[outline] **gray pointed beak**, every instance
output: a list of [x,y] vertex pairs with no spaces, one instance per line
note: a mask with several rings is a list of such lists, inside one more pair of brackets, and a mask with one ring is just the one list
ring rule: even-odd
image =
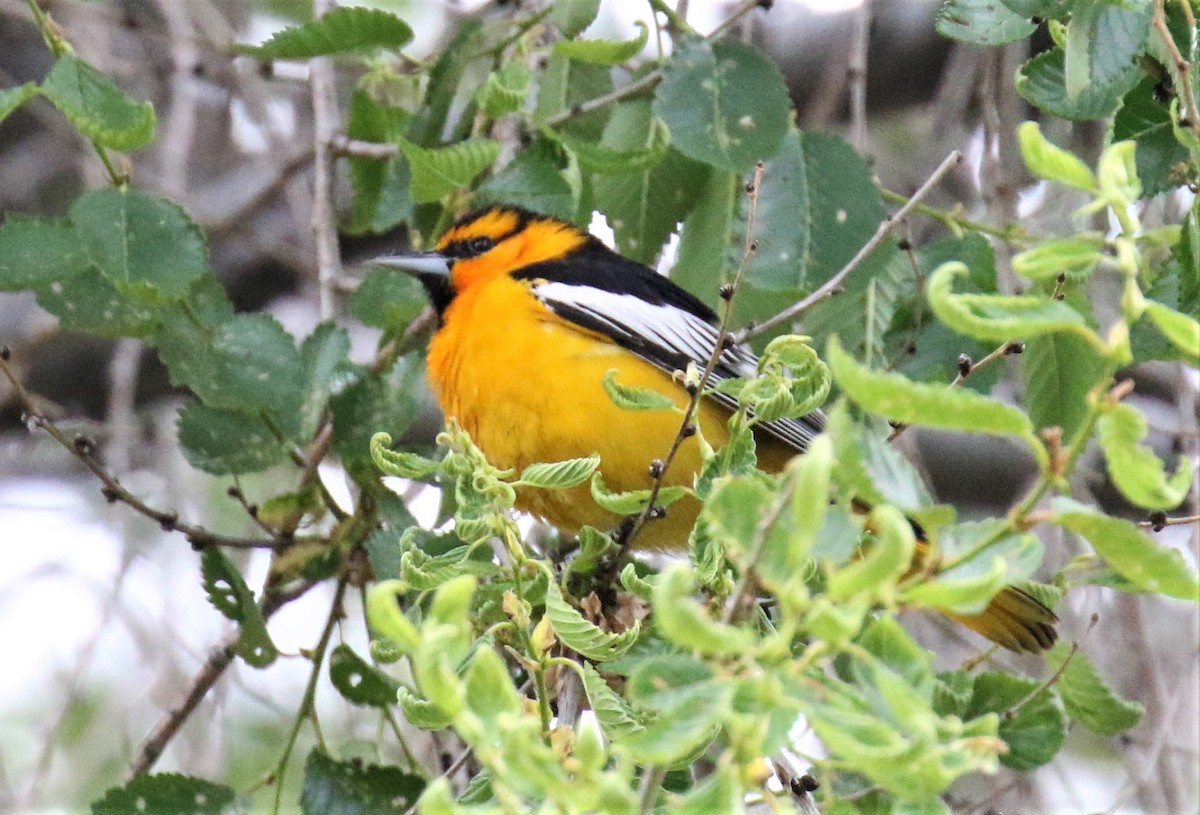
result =
[[394,255],[378,257],[371,261],[372,265],[382,266],[396,269],[418,277],[448,278],[450,273],[450,261],[444,256],[435,252],[427,252],[404,255]]

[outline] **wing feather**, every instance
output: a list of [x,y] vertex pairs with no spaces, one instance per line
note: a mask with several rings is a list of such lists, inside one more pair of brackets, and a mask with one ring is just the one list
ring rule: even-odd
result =
[[[554,314],[583,328],[603,334],[621,346],[666,372],[684,370],[690,361],[703,369],[718,341],[718,329],[702,315],[668,302],[652,302],[635,295],[573,282],[569,283],[544,279],[531,280],[532,293]],[[803,451],[824,426],[824,413],[817,411],[800,418],[787,418],[761,423],[757,427],[798,451]],[[713,384],[729,378],[755,376],[758,359],[740,346],[722,351],[712,376]],[[732,410],[737,408],[736,400],[728,394],[713,392],[708,397]]]

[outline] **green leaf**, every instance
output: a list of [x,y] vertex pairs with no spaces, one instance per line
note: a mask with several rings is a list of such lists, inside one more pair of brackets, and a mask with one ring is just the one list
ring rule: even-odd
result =
[[[1044,547],[1033,535],[1009,535],[1002,538],[985,551],[942,572],[936,577],[904,589],[901,595],[903,601],[963,614],[976,614],[983,611],[994,596],[1005,587],[1030,576],[1041,563]],[[962,524],[943,529],[939,537],[942,561],[955,559],[995,530],[992,523]]]
[[621,742],[639,763],[671,766],[695,760],[717,734],[721,723],[730,713],[734,687],[732,683],[713,681],[711,669],[691,657],[674,654],[649,659],[641,663],[632,671],[627,683],[626,696],[637,709],[655,711],[654,719],[646,723],[645,730],[627,735]]
[[567,39],[575,36],[587,28],[596,19],[600,5],[600,0],[555,0],[552,10],[549,15],[548,20],[557,26]]
[[42,83],[42,92],[82,134],[100,146],[123,151],[136,150],[154,139],[156,118],[152,103],[132,100],[105,75],[72,54],[65,54],[59,58]]
[[403,772],[397,767],[366,764],[359,760],[338,762],[319,748],[315,748],[309,755],[304,767],[304,781],[300,799],[300,812],[306,815],[393,815],[415,804],[426,786],[421,777]]
[[857,594],[893,585],[896,579],[911,567],[916,541],[910,524],[894,507],[882,505],[871,510],[871,519],[878,529],[877,540],[864,556],[840,568],[828,578],[828,594],[834,600],[846,600]]
[[18,291],[30,288],[47,287],[75,279],[89,267],[84,248],[68,222],[33,218],[12,213],[6,215],[5,221],[0,227],[0,291]]
[[627,175],[644,172],[656,165],[666,156],[670,143],[670,135],[660,118],[651,118],[645,143],[625,149],[617,149],[605,145],[565,136],[557,137],[575,154],[582,169],[599,174]]
[[1062,703],[1050,689],[1038,690],[1040,683],[1035,680],[991,670],[975,677],[971,702],[963,716],[964,720],[988,713],[1002,714],[999,730],[999,735],[1009,747],[1009,752],[1000,756],[1001,763],[1014,770],[1029,770],[1046,764],[1057,754],[1065,739],[1066,721]]
[[1104,238],[1098,233],[1082,233],[1066,238],[1046,240],[1029,249],[1016,254],[1012,260],[1013,270],[1034,281],[1055,281],[1060,274],[1065,274],[1070,281],[1081,281],[1089,277],[1099,261],[1103,259]]
[[500,715],[515,716],[521,711],[522,701],[513,685],[513,680],[502,658],[490,647],[481,647],[472,658],[465,675],[467,705],[472,712],[481,719],[488,729],[499,727],[497,719]]
[[711,305],[716,304],[720,283],[727,281],[735,268],[734,252],[733,221],[737,176],[732,172],[698,164],[706,169],[701,187],[697,190],[695,204],[684,220],[679,242],[676,262],[669,273],[672,280]]
[[399,333],[426,307],[427,299],[422,286],[412,276],[398,270],[385,268],[377,268],[370,271],[349,299],[349,309],[363,324]]
[[194,283],[209,273],[203,235],[181,207],[165,199],[133,189],[108,187],[89,191],[76,200],[70,210],[70,216],[89,259],[123,294],[135,301],[156,304],[179,301],[187,296]]
[[582,668],[583,683],[591,707],[606,736],[612,740],[619,740],[627,736],[644,731],[646,716],[632,707],[627,701],[614,691],[590,663],[584,662]]
[[1112,207],[1129,207],[1141,196],[1141,186],[1137,175],[1135,158],[1136,144],[1130,141],[1113,143],[1104,149],[1099,159],[1097,173],[1102,199]]
[[1137,145],[1135,157],[1138,177],[1142,185],[1144,195],[1149,197],[1170,190],[1183,183],[1184,177],[1176,171],[1176,167],[1189,160],[1188,149],[1175,138],[1169,108],[1157,100],[1155,90],[1156,80],[1146,76],[1139,84],[1123,97],[1120,108],[1112,122],[1111,141],[1135,140]]
[[239,314],[213,329],[200,328],[189,321],[169,322],[159,326],[154,342],[174,384],[188,387],[210,407],[249,412],[265,411],[271,413],[285,435],[292,436],[299,431],[299,408],[303,397],[304,374],[299,352],[291,336],[274,317],[264,314]]
[[236,653],[248,664],[256,668],[264,668],[274,661],[278,653],[269,636],[261,609],[255,600],[240,573],[217,547],[209,546],[201,555],[201,571],[205,592],[211,604],[227,618],[239,623],[239,638],[235,648]]
[[330,322],[325,322],[318,325],[300,346],[300,361],[304,376],[303,397],[299,409],[300,428],[298,437],[305,440],[312,438],[316,432],[326,411],[331,394],[345,383],[348,378],[350,339],[347,330]]
[[1192,483],[1192,461],[1187,455],[1180,456],[1175,474],[1168,478],[1164,471],[1164,464],[1150,447],[1143,444],[1148,432],[1147,419],[1142,412],[1127,404],[1116,404],[1104,410],[1097,423],[1098,437],[1107,462],[1109,475],[1125,498],[1136,505],[1149,509],[1169,510],[1179,506],[1187,496]]
[[671,802],[670,811],[676,815],[707,815],[711,813],[729,813],[744,812],[746,795],[739,769],[734,763],[725,763],[718,766],[717,770],[680,798]]
[[193,402],[181,409],[177,422],[179,443],[188,462],[194,467],[214,475],[245,474],[256,472],[287,461],[288,447],[274,437],[259,417],[242,411],[210,407],[200,402]]
[[676,149],[694,159],[737,173],[750,171],[756,161],[770,159],[779,149],[786,133],[792,108],[785,83],[777,68],[756,50],[736,40],[710,41],[689,37],[678,43],[669,63],[663,68],[663,78],[655,91],[654,112],[670,129]]
[[429,477],[441,468],[441,463],[409,451],[388,449],[393,440],[388,433],[380,432],[372,435],[370,442],[370,450],[371,456],[377,467],[386,475],[412,479],[420,479]]
[[223,815],[234,807],[236,794],[233,789],[201,779],[174,773],[160,773],[135,777],[123,786],[109,789],[101,799],[92,803],[90,809],[91,815],[129,815],[133,812],[148,815]]
[[1056,687],[1061,696],[1068,715],[1098,734],[1112,736],[1136,727],[1146,710],[1140,703],[1122,700],[1103,682],[1091,660],[1082,651],[1074,651],[1066,642],[1060,641],[1046,654],[1047,670],[1060,673]]
[[475,98],[478,105],[489,116],[496,117],[511,113],[521,108],[528,94],[533,74],[523,63],[513,62],[505,65],[498,70],[490,72],[484,83],[476,90]]
[[413,32],[405,22],[392,14],[381,10],[358,7],[335,7],[317,19],[300,26],[287,28],[275,34],[266,42],[258,46],[236,45],[235,51],[265,59],[302,59],[379,48],[397,51],[412,41]]
[[545,601],[546,614],[554,628],[555,633],[563,644],[589,659],[600,662],[616,658],[627,652],[637,639],[641,626],[637,623],[620,634],[605,632],[592,623],[584,619],[578,610],[566,602],[555,580],[551,579],[547,587]]
[[1038,17],[1049,20],[1056,20],[1065,18],[1070,12],[1072,0],[1000,0],[1004,5],[1013,11],[1025,17]]
[[410,196],[415,203],[429,203],[438,201],[449,193],[467,187],[471,181],[498,158],[502,145],[497,141],[489,139],[471,139],[436,149],[427,149],[407,141],[401,141],[401,147],[409,163],[411,174]]
[[416,727],[431,731],[444,729],[452,724],[453,718],[432,702],[419,698],[404,686],[399,686],[397,693],[397,702],[401,708],[406,721]]
[[604,65],[620,65],[641,53],[648,40],[648,26],[640,20],[633,23],[639,30],[639,35],[633,39],[624,41],[597,39],[582,40],[576,39],[565,39],[557,41],[553,47],[554,52],[575,60]]
[[1074,0],[1064,48],[1064,79],[1068,100],[1076,100],[1092,88],[1112,94],[1109,89],[1118,88],[1117,97],[1124,95],[1140,77],[1136,60],[1149,33],[1152,3],[1117,4],[1103,0]]
[[18,107],[25,101],[40,93],[40,89],[36,83],[27,82],[22,85],[10,88],[0,89],[0,122],[2,122]]
[[870,411],[897,422],[984,433],[1020,435],[1036,444],[1029,419],[1017,409],[967,390],[915,383],[900,375],[871,370],[858,364],[841,346],[836,337],[831,340],[826,357],[837,383],[851,399]]
[[756,638],[750,630],[716,621],[689,596],[695,587],[691,566],[685,563],[673,562],[662,571],[654,585],[652,603],[656,628],[668,639],[684,648],[711,655],[728,656],[746,652],[756,644]]
[[[383,232],[410,218],[413,210],[413,203],[408,194],[411,180],[407,160],[402,154],[385,159],[351,156],[347,157],[350,181],[353,189],[353,214],[348,230],[354,232]],[[346,128],[348,138],[375,142],[398,143],[412,116],[407,110],[379,102],[363,87],[364,79],[351,97]]]
[[1164,336],[1194,361],[1200,361],[1200,323],[1194,318],[1178,312],[1164,305],[1149,300],[1145,306],[1145,311]]
[[1103,118],[1115,112],[1122,98],[1139,80],[1139,70],[1131,63],[1129,72],[1110,84],[1090,83],[1074,96],[1069,94],[1066,87],[1063,49],[1055,48],[1037,55],[1027,62],[1018,70],[1015,83],[1017,91],[1028,101],[1048,113],[1071,120],[1085,120]]
[[[763,182],[758,194],[755,222],[756,250],[745,266],[746,283],[766,290],[796,292],[811,290],[834,275],[873,234],[886,213],[868,165],[843,139],[829,134],[803,133],[790,128],[777,155],[766,163]],[[874,266],[859,271],[869,275]]]
[[[591,497],[601,508],[618,515],[628,516],[641,512],[649,502],[651,490],[647,488],[622,492],[614,492],[608,489],[600,472],[593,473],[591,484]],[[682,486],[665,486],[660,488],[655,500],[655,505],[661,507],[669,506],[688,492],[687,488]]]
[[1184,223],[1179,241],[1172,250],[1172,258],[1178,262],[1180,268],[1178,309],[1186,314],[1200,314],[1200,197],[1193,202],[1192,209]]
[[513,486],[519,485],[550,489],[564,489],[576,486],[588,480],[599,466],[600,458],[597,453],[587,457],[571,459],[552,463],[542,463],[530,465],[523,470],[518,481]]
[[399,580],[384,580],[368,589],[366,601],[366,615],[371,630],[380,637],[388,641],[402,653],[407,654],[419,647],[421,643],[421,637],[412,621],[406,616],[400,604],[400,598],[407,590],[407,585]]
[[105,337],[145,337],[151,334],[161,314],[152,307],[131,302],[94,268],[88,267],[81,274],[40,286],[36,290],[38,304],[48,312],[59,318],[59,327],[64,330],[82,331]]
[[399,683],[366,661],[352,650],[349,646],[343,643],[334,648],[329,657],[329,673],[331,682],[341,695],[353,704],[382,708],[390,708],[396,702]]
[[1065,439],[1071,439],[1088,412],[1088,394],[1104,374],[1106,366],[1092,345],[1075,334],[1059,333],[1032,337],[1026,344],[1022,356],[1022,373],[1026,386],[1025,401],[1035,427],[1040,429],[1055,426],[1062,428]]
[[[370,444],[374,433],[382,430],[395,437],[400,437],[420,415],[425,375],[422,354],[416,353],[403,357],[389,370],[380,375],[367,375],[332,398],[330,404],[333,416],[333,447],[344,464],[366,463],[369,459]],[[426,476],[414,475],[409,477],[421,478]],[[420,464],[413,459],[409,464]]]
[[1094,191],[1097,187],[1095,176],[1085,163],[1072,152],[1056,146],[1043,135],[1038,122],[1028,121],[1022,123],[1018,128],[1018,135],[1021,152],[1026,165],[1032,174],[1040,178],[1060,183],[1070,187],[1086,191]]
[[939,33],[950,38],[978,45],[999,45],[1025,38],[1036,30],[1036,25],[1025,15],[1021,15],[993,0],[947,0],[937,14],[936,28]]
[[1053,521],[1086,538],[1097,553],[1119,574],[1144,591],[1161,594],[1195,602],[1200,601],[1200,578],[1176,549],[1160,545],[1128,521],[1101,514],[1095,510],[1065,497],[1056,497],[1052,502]]
[[560,164],[559,147],[548,140],[540,139],[524,150],[502,170],[485,180],[475,191],[473,202],[478,205],[501,204],[524,206],[535,211],[569,220],[574,216],[578,203],[576,193],[568,181]]
[[667,410],[676,408],[675,400],[671,397],[647,387],[626,385],[617,381],[618,370],[614,368],[606,370],[603,382],[606,391],[610,399],[619,407],[626,410]]
[[1088,340],[1099,350],[1104,351],[1104,343],[1089,329],[1083,316],[1071,306],[1046,296],[1028,295],[1009,296],[953,292],[954,279],[968,276],[968,269],[961,263],[952,260],[940,266],[929,280],[927,288],[929,303],[939,318],[953,329],[977,338],[1000,342],[1017,338],[1027,338],[1052,332],[1071,331]]

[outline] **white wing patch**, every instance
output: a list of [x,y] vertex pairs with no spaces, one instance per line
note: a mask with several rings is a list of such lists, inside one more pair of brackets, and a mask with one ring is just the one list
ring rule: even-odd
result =
[[[699,316],[670,304],[656,304],[635,296],[582,285],[548,281],[534,283],[532,293],[554,313],[585,328],[603,333],[625,348],[668,373],[686,368],[689,361],[704,369],[718,340],[718,329]],[[758,425],[765,431],[799,450],[804,450],[823,424],[819,414],[801,419],[783,419]],[[733,377],[753,377],[757,371],[757,357],[740,347],[733,347],[723,351],[712,376],[713,382]],[[736,399],[726,394],[713,393],[711,398],[731,409],[737,409]]]

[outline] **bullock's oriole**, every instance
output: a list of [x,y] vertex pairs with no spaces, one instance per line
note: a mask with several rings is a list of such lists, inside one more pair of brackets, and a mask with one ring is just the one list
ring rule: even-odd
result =
[[[602,477],[611,490],[624,491],[646,488],[650,461],[664,454],[680,429],[679,415],[671,411],[626,411],[615,404],[602,384],[607,371],[617,369],[619,382],[673,395],[681,408],[689,397],[672,373],[694,362],[703,368],[717,342],[716,315],[704,303],[653,270],[611,251],[599,240],[567,222],[514,207],[494,207],[465,216],[441,236],[434,253],[380,258],[377,263],[413,273],[426,289],[440,321],[428,349],[428,377],[445,416],[455,417],[494,464],[520,472],[526,465],[599,454]],[[1039,651],[1055,642],[1054,614],[1029,594],[1007,587],[981,614],[954,618],[1012,651]],[[572,535],[585,525],[611,530],[622,520],[596,505],[586,484],[567,490],[518,489],[517,506]],[[775,473],[823,427],[822,413],[762,423],[757,447],[760,468]],[[675,549],[683,547],[699,510],[699,501],[686,497],[644,528],[636,544],[644,548]],[[733,405],[731,398],[715,393],[701,400],[697,419],[704,437],[717,448],[729,438],[726,423]],[[663,477],[664,483],[690,485],[701,464],[697,440],[686,440]],[[721,355],[714,376],[753,376],[757,359],[740,348],[730,348]]]

